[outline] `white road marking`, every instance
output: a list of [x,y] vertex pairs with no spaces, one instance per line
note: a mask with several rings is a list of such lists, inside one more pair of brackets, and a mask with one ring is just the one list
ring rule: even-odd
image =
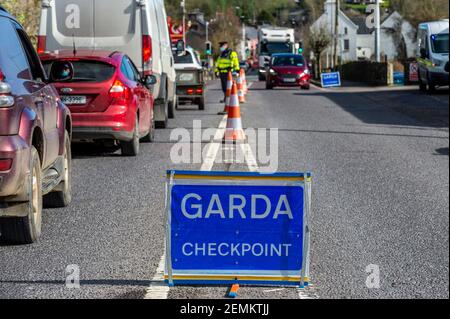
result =
[[314,286],[310,284],[308,286],[302,289],[303,288],[297,288],[299,299],[307,299],[305,300],[312,299],[319,299],[319,297],[315,291]]
[[207,146],[208,148],[205,158],[200,170],[203,171],[211,171],[214,165],[215,160],[217,156],[219,150],[222,144],[216,141],[221,141],[224,135],[226,127],[227,121],[227,115],[225,115],[222,119],[216,132],[214,136],[214,143],[211,143]]
[[146,290],[146,294],[144,299],[168,299],[169,287],[164,280],[165,260],[165,254],[163,254],[155,274],[150,285]]

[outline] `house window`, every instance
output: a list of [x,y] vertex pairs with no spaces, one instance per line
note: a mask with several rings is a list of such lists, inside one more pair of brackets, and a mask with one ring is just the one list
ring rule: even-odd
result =
[[348,35],[348,29],[346,26],[344,30],[345,35]]
[[345,51],[349,51],[350,49],[350,41],[347,39],[345,39],[344,42],[344,49]]

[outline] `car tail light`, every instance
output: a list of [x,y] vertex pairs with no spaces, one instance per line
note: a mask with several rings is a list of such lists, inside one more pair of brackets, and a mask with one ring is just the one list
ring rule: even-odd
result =
[[111,88],[109,92],[110,97],[117,103],[122,104],[127,102],[131,97],[132,96],[130,88],[129,88],[123,84],[120,80],[116,80]]
[[197,90],[196,88],[196,93],[199,94],[203,94],[203,89],[199,88]]
[[194,89],[187,89],[187,93],[190,95],[194,94]]
[[12,93],[11,87],[8,83],[4,82],[1,81],[4,80],[4,75],[3,75],[0,70],[0,108],[5,108],[12,107],[15,103],[14,97],[12,96],[11,95],[11,91]]
[[37,39],[37,50],[38,54],[44,53],[46,49],[46,36],[38,36]]
[[150,36],[148,35],[143,35],[142,38],[142,54],[144,63],[146,63],[150,61],[152,57],[152,41]]
[[0,171],[9,171],[11,169],[12,165],[12,159],[0,159]]

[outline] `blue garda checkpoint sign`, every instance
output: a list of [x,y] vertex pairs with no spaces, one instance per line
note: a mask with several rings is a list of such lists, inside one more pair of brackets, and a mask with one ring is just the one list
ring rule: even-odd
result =
[[332,87],[340,87],[341,85],[340,73],[338,72],[333,72],[329,73],[322,73],[321,76],[321,84],[323,88]]
[[184,171],[167,171],[166,234],[166,260],[165,279],[169,285],[215,285],[220,284],[273,285],[292,285],[303,286],[309,283],[309,229],[308,225],[311,193],[311,173],[280,173],[274,174]]

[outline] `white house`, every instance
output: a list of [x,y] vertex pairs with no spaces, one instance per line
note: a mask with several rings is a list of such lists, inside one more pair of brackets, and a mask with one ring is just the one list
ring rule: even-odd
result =
[[[381,43],[380,50],[382,56],[387,56],[388,60],[390,60],[413,57],[415,56],[416,44],[416,29],[396,11],[382,18],[380,37],[381,38],[380,45]],[[350,17],[354,23],[359,26],[357,37],[357,55],[358,59],[370,59],[373,55],[375,51],[375,30],[367,27],[366,17],[362,16]]]
[[[339,36],[338,55],[342,57],[342,62],[366,59],[371,59],[375,51],[375,29],[369,28],[368,17],[360,14],[354,15],[347,15],[342,10],[339,14]],[[396,11],[382,17],[381,30],[381,45],[380,49],[382,56],[387,56],[388,60],[393,60],[399,58],[405,58],[414,57],[416,48],[415,28],[408,22]],[[311,25],[311,30],[316,30],[325,27],[332,35],[334,32],[336,0],[327,0],[325,4],[325,11],[323,15]],[[328,66],[332,66],[331,56],[333,51],[332,46],[323,53],[327,56]]]
[[[358,26],[341,10],[338,17],[339,21],[339,33],[338,56],[341,57],[342,61],[352,61],[357,60],[357,45],[356,41]],[[311,30],[317,31],[324,28],[332,35],[334,34],[336,11],[336,0],[327,0],[325,3],[325,8],[324,12],[311,26]],[[332,44],[324,53],[327,59],[327,67],[333,66],[333,48],[334,44]]]

